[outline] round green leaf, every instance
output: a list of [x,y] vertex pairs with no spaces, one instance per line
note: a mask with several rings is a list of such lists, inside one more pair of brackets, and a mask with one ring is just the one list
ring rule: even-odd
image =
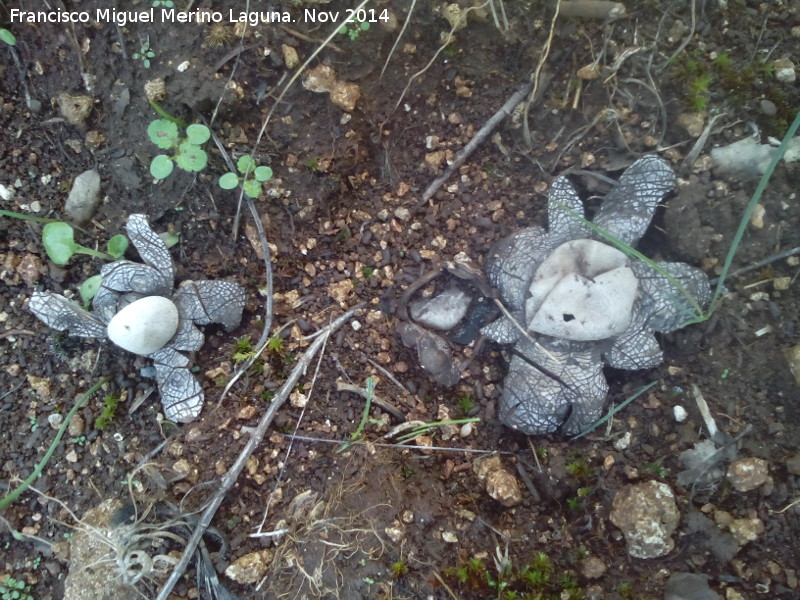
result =
[[260,194],[261,190],[261,183],[253,179],[249,179],[244,182],[244,190],[247,195],[251,198],[258,198]]
[[206,153],[198,146],[187,141],[180,144],[176,160],[178,167],[186,171],[192,172],[196,172],[200,171],[206,167],[208,159]]
[[262,166],[258,166],[254,171],[254,175],[256,180],[260,182],[265,182],[272,178],[273,172],[270,167]]
[[220,177],[219,182],[219,186],[223,189],[230,190],[228,189],[233,189],[238,185],[239,181],[239,177],[235,173],[229,172]]
[[148,128],[148,135],[153,143],[160,148],[165,149],[173,148],[177,144],[178,138],[178,128],[176,124],[166,119],[159,119],[151,122]]
[[242,175],[248,172],[248,168],[252,172],[254,164],[253,160],[248,154],[239,158],[237,162],[237,168]]
[[102,283],[102,275],[95,275],[85,280],[81,285],[79,291],[84,306],[88,306]]
[[360,29],[364,31],[369,30],[370,28],[370,23],[366,22],[361,22],[360,25]]
[[174,164],[171,158],[165,155],[157,155],[152,161],[150,167],[150,173],[157,179],[163,179],[169,176],[173,170]]
[[124,235],[118,234],[109,239],[107,245],[108,253],[117,260],[123,256],[129,245],[128,239]]
[[42,234],[42,241],[48,256],[56,265],[65,265],[69,259],[76,251],[77,245],[74,241],[74,230],[70,225],[62,222],[45,224]]
[[205,125],[199,124],[193,124],[188,126],[186,130],[187,136],[187,140],[191,143],[199,146],[205,143],[211,136],[210,130]]

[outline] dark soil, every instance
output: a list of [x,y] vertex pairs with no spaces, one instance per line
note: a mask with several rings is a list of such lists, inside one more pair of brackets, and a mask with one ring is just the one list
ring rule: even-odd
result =
[[[138,375],[146,362],[106,343],[70,338],[48,329],[25,309],[35,289],[71,294],[102,266],[100,260],[76,256],[65,268],[50,264],[41,243],[41,224],[0,218],[0,423],[0,491],[13,490],[41,459],[55,434],[51,417],[67,414],[78,396],[105,375],[112,379],[81,411],[34,486],[1,514],[0,573],[24,582],[32,598],[62,598],[70,557],[63,542],[78,516],[109,498],[202,507],[237,456],[272,396],[309,343],[300,339],[362,301],[366,306],[329,341],[319,365],[311,367],[292,403],[287,402],[213,522],[231,543],[227,555],[210,548],[217,571],[256,549],[274,550],[263,583],[242,585],[220,574],[223,583],[243,598],[661,598],[671,572],[701,572],[724,598],[799,598],[800,391],[785,354],[800,342],[796,260],[784,259],[728,280],[728,293],[710,319],[661,338],[666,362],[650,372],[609,371],[610,401],[616,404],[653,381],[656,385],[591,435],[573,442],[556,435],[529,439],[502,426],[494,416],[506,365],[502,347],[485,345],[452,389],[433,383],[395,333],[395,316],[386,312],[416,278],[462,252],[479,265],[492,242],[525,225],[545,223],[546,187],[556,174],[568,173],[585,197],[601,197],[609,187],[593,173],[615,177],[640,154],[656,152],[671,161],[681,180],[640,247],[651,257],[689,262],[717,276],[757,180],[720,179],[710,168],[707,150],[749,136],[754,122],[764,136],[782,137],[800,105],[797,84],[779,82],[770,64],[780,57],[800,58],[800,5],[789,2],[630,2],[627,17],[608,24],[588,19],[558,19],[536,102],[528,113],[531,145],[525,143],[519,110],[505,120],[428,203],[418,204],[425,188],[510,96],[531,78],[546,43],[553,5],[534,2],[505,2],[509,28],[500,32],[490,15],[470,21],[438,55],[441,33],[449,29],[438,4],[377,0],[396,22],[375,24],[352,40],[341,34],[314,59],[361,88],[352,113],[296,82],[274,106],[290,75],[281,47],[292,46],[304,61],[333,29],[302,20],[303,7],[252,2],[252,10],[286,9],[295,22],[263,24],[242,33],[229,23],[220,29],[194,23],[10,24],[23,72],[0,42],[0,183],[16,192],[1,208],[60,219],[73,178],[90,167],[101,173],[104,201],[77,241],[93,248],[123,230],[128,214],[144,212],[155,230],[179,233],[181,242],[172,249],[178,279],[231,279],[246,287],[250,296],[241,327],[232,333],[208,326],[204,348],[192,358],[207,397],[199,420],[180,427],[163,421],[154,381]],[[144,85],[159,77],[166,83],[163,110],[188,122],[209,121],[234,160],[248,153],[275,172],[256,203],[271,247],[275,292],[271,347],[219,404],[238,357],[263,330],[265,267],[251,217],[245,210],[237,239],[231,238],[238,197],[215,184],[227,168],[211,142],[209,167],[197,175],[178,171],[156,184],[147,169],[157,150],[147,137],[147,125],[158,116],[145,99]],[[682,518],[672,552],[658,559],[633,559],[608,516],[616,489],[629,483],[659,478],[674,489]],[[739,493],[724,479],[703,488],[678,486],[679,454],[708,436],[691,390],[700,388],[720,429],[733,438],[750,428],[726,459],[758,457],[769,463],[770,479],[755,490]],[[748,226],[732,266],[735,270],[800,244],[797,163],[780,163],[762,197],[763,227]],[[358,442],[339,452],[358,426],[365,403],[360,395],[337,390],[337,381],[363,387],[372,376],[376,395],[410,420],[479,417],[471,435],[446,439],[435,429],[430,451],[376,445],[399,419],[374,405]],[[478,455],[463,450],[501,451],[502,464],[521,481],[522,501],[508,509],[490,497],[472,469]],[[695,142],[677,116],[697,111],[723,113],[694,166],[682,164]],[[726,515],[764,523],[755,540],[720,551]],[[68,124],[54,100],[62,93],[92,97],[91,111],[83,123]],[[122,399],[110,424],[98,430],[105,395]],[[173,598],[196,598],[194,575],[182,579]],[[131,57],[147,39],[155,55],[149,67]],[[599,78],[582,81],[574,74],[597,59]],[[291,500],[309,490],[318,507],[299,509]],[[227,13],[241,4],[222,0],[198,6]],[[49,11],[56,5],[10,2],[3,7]],[[78,0],[69,9],[93,12],[105,2]],[[525,566],[547,573],[544,583],[526,580]],[[501,577],[495,559],[506,552],[512,567]],[[675,403],[690,413],[684,424],[672,417]],[[334,0],[316,10],[342,10],[350,4]],[[22,78],[41,109],[28,108]],[[283,537],[252,536],[286,527]],[[145,597],[154,597],[157,584],[140,587]],[[263,119],[275,111],[257,147]],[[392,48],[406,19],[409,24],[393,54]],[[623,50],[637,51],[615,66]]]

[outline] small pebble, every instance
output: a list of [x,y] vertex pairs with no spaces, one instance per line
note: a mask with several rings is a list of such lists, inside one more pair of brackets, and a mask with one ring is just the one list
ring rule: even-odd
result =
[[683,407],[679,405],[675,405],[673,408],[673,412],[675,421],[679,423],[683,423],[687,419],[688,415],[687,411]]
[[444,542],[449,543],[458,543],[458,538],[455,533],[448,531],[446,531],[442,533],[442,538]]
[[58,430],[63,422],[63,415],[59,413],[51,413],[48,417],[48,422],[51,428]]
[[796,71],[794,63],[787,57],[777,59],[773,62],[774,70],[774,75],[777,80],[783,83],[794,83],[796,79]]
[[631,432],[627,431],[623,436],[615,441],[613,445],[616,450],[621,451],[628,448],[631,442]]
[[763,113],[768,116],[773,116],[777,113],[777,109],[776,105],[772,102],[766,99],[762,99],[760,102],[760,108]]
[[736,461],[729,466],[727,474],[728,480],[735,489],[740,492],[745,492],[750,491],[764,484],[767,480],[769,473],[769,465],[765,460],[758,458],[745,458]]
[[68,432],[70,436],[75,437],[83,435],[85,428],[85,423],[84,418],[77,414],[76,413],[71,420],[68,427]]
[[93,169],[84,172],[77,176],[72,187],[65,205],[65,215],[72,221],[79,225],[85,225],[94,215],[100,201],[100,195],[101,179],[99,173]]

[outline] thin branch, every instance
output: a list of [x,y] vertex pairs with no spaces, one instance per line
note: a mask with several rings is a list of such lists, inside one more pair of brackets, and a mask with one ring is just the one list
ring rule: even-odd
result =
[[416,210],[422,207],[454,173],[483,141],[487,138],[500,122],[508,116],[530,93],[534,86],[533,82],[528,82],[515,92],[512,96],[486,123],[469,142],[455,157],[452,163],[443,174],[433,181],[424,192],[422,198],[416,206]]

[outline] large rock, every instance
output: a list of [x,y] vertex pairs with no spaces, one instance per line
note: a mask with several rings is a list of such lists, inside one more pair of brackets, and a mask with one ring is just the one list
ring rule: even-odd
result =
[[64,584],[64,600],[101,600],[112,597],[116,600],[136,600],[142,598],[135,588],[124,584],[121,580],[115,564],[116,557],[110,541],[113,535],[112,531],[115,514],[123,506],[119,500],[109,499],[84,514],[80,525],[70,540],[70,558],[69,571]]
[[722,600],[722,597],[711,589],[708,585],[708,576],[699,574],[689,573],[674,573],[667,581],[665,588],[665,593],[664,600]]
[[627,485],[618,491],[613,501],[610,519],[624,534],[630,556],[638,558],[656,558],[669,553],[674,547],[672,536],[679,522],[679,514],[671,488],[663,482],[649,481],[639,484]]

